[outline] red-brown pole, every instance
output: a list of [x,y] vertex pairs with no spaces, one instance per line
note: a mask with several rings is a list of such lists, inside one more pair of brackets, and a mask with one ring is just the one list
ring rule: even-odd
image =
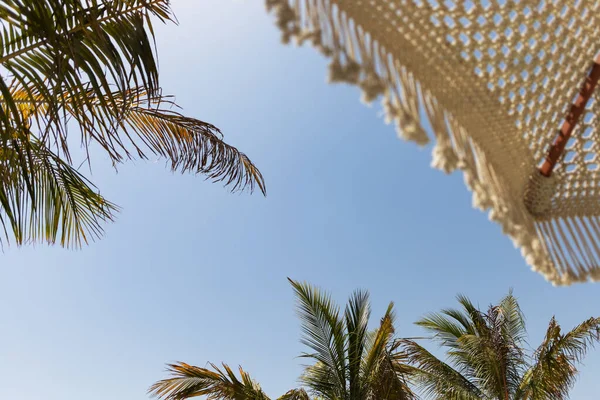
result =
[[550,177],[555,166],[562,154],[575,126],[583,113],[588,102],[595,89],[600,78],[600,54],[595,60],[591,70],[584,83],[576,100],[572,105],[558,136],[549,151],[544,163],[540,168],[541,174],[547,177]]

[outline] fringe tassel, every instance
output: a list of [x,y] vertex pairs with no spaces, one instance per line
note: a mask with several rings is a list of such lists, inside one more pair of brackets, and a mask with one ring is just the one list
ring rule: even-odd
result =
[[575,217],[568,219],[543,219],[551,205],[550,200],[544,200],[533,207],[524,200],[525,193],[513,193],[495,172],[495,168],[486,156],[486,152],[478,146],[456,120],[436,101],[435,94],[423,89],[401,60],[392,60],[391,55],[338,8],[334,0],[266,0],[267,9],[275,15],[284,43],[289,43],[293,37],[299,45],[309,41],[324,55],[331,58],[329,66],[329,82],[355,84],[362,90],[362,101],[369,104],[381,96],[386,122],[395,124],[399,136],[423,146],[430,140],[421,122],[419,110],[424,109],[433,131],[436,141],[432,154],[432,166],[449,174],[458,168],[463,171],[466,186],[473,192],[473,206],[485,211],[489,209],[489,219],[501,225],[503,233],[509,236],[528,264],[555,285],[567,285],[575,282],[600,281],[600,219],[596,217]]

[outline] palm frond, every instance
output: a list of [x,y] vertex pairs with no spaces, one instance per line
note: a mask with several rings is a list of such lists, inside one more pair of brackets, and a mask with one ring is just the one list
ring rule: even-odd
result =
[[210,364],[214,371],[207,369],[193,366],[180,362],[168,365],[168,371],[173,377],[156,382],[148,391],[152,396],[167,400],[181,400],[193,397],[204,396],[209,400],[270,400],[259,387],[243,369],[239,367],[240,381],[228,365],[223,364],[223,370],[219,369],[215,364]]
[[[13,141],[11,146],[6,146],[0,150],[0,219],[7,242],[13,236],[16,243],[20,244],[42,240],[51,243],[59,242],[63,246],[78,246],[101,235],[103,222],[113,220],[117,207],[103,198],[82,175],[35,139],[32,139],[20,147],[27,147],[29,156],[25,160],[28,173],[24,176],[16,158],[20,157],[19,152],[14,150],[14,145],[21,145],[20,141]],[[23,181],[30,176],[36,197],[31,197]]]
[[508,295],[499,302],[499,310],[502,314],[504,319],[504,323],[503,325],[506,332],[516,344],[524,341],[527,334],[526,330],[525,319],[517,300],[513,295],[512,288]]
[[[153,38],[152,17],[165,21],[172,19],[168,0],[42,0],[34,2],[26,0],[5,0],[0,5],[0,12],[4,28],[0,33],[1,48],[0,63],[9,75],[0,77],[0,94],[3,100],[0,115],[0,131],[5,132],[10,128],[21,134],[27,126],[16,106],[16,99],[12,97],[10,87],[18,84],[23,89],[32,105],[42,98],[47,105],[41,137],[42,142],[50,135],[61,148],[66,149],[66,122],[62,113],[67,100],[64,95],[74,104],[74,117],[82,132],[95,130],[101,127],[107,131],[114,130],[114,124],[121,112],[111,93],[123,94],[129,90],[142,87],[146,92],[153,94],[159,89],[157,64],[152,44]],[[90,110],[95,107],[83,93],[93,91],[95,99],[102,99],[103,114],[96,113],[96,118],[89,118]]]
[[[49,242],[77,246],[102,233],[101,222],[112,219],[115,207],[92,190],[88,182],[73,168],[67,128],[72,123],[80,129],[82,145],[89,161],[89,146],[96,142],[104,149],[114,164],[135,156],[145,158],[153,154],[167,159],[174,170],[204,174],[210,180],[223,182],[235,191],[257,186],[265,194],[264,180],[255,165],[241,152],[224,142],[221,133],[215,126],[161,107],[173,104],[162,96],[158,80],[157,58],[154,49],[154,21],[175,21],[168,0],[6,0],[0,3],[0,68],[0,147],[3,179],[7,182],[0,199],[0,222],[8,239],[10,230],[18,244],[43,238]],[[52,196],[58,203],[51,205]]]
[[[124,103],[125,113],[119,122],[127,140],[120,139],[119,132],[102,137],[92,136],[106,148],[122,148],[128,157],[132,157],[131,150],[144,159],[150,153],[168,159],[173,170],[203,174],[213,181],[223,181],[235,191],[258,186],[262,193],[266,193],[264,181],[260,172],[247,156],[225,142],[218,128],[202,121],[186,117],[172,111],[158,108],[162,104],[174,105],[158,95],[150,99],[139,91],[129,95],[124,99],[115,93],[119,103]],[[4,146],[4,168],[11,168],[11,175],[21,179],[13,189],[5,188],[7,202],[18,201],[20,215],[27,212],[33,216],[39,214],[43,208],[36,208],[36,204],[52,194],[44,191],[53,188],[40,179],[48,175],[32,174],[32,171],[47,171],[54,165],[60,166],[59,171],[68,170],[77,176],[78,187],[86,194],[85,202],[75,204],[80,206],[73,220],[77,223],[81,221],[80,214],[89,214],[89,227],[75,225],[71,232],[65,232],[60,244],[78,246],[87,241],[86,232],[92,230],[92,239],[102,233],[101,221],[112,220],[115,206],[100,198],[82,185],[85,179],[57,155],[45,148],[42,152],[52,160],[51,164],[45,163],[46,169],[40,170],[40,152],[44,145],[30,134],[25,140],[14,140]],[[55,227],[46,236],[28,234],[48,230],[42,225],[43,219],[35,218],[26,226],[13,220],[10,224],[17,243],[44,238],[47,242],[54,243],[58,231]],[[29,119],[34,119],[37,112],[43,112],[49,106],[40,98],[35,105],[30,103],[23,90],[15,89],[12,96],[17,100],[20,112]],[[4,211],[6,219],[16,212],[15,205],[4,204]],[[72,113],[74,108],[70,102],[65,112]],[[27,157],[23,157],[20,151],[26,149]],[[57,204],[54,210],[61,211],[61,205]],[[11,200],[11,193],[20,198]],[[110,146],[106,145],[105,140],[110,140]],[[99,100],[93,100],[93,104],[99,104]],[[119,153],[113,153],[114,157],[120,157]]]
[[341,391],[339,385],[339,379],[330,368],[322,363],[318,361],[312,365],[306,366],[299,380],[303,386],[307,387],[312,394],[327,399],[340,399],[339,394]]
[[[329,388],[335,392],[327,394],[333,398],[346,398],[346,373],[347,369],[346,356],[347,343],[344,322],[340,315],[340,308],[332,301],[331,296],[306,283],[299,283],[288,278],[295,292],[298,303],[298,312],[301,322],[302,337],[301,342],[311,349],[312,353],[305,353],[303,357],[313,359],[317,364],[314,370],[309,370],[302,379],[308,387],[322,389]],[[325,380],[321,383],[317,382],[320,378]],[[331,386],[332,379],[335,385]]]
[[399,342],[408,362],[416,368],[413,371],[415,384],[420,391],[427,396],[438,399],[459,400],[477,400],[486,398],[476,385],[472,383],[465,377],[451,367],[434,356],[423,347],[414,341],[402,338]]
[[[154,97],[148,101],[152,107],[141,107],[139,100],[127,109],[123,122],[126,132],[137,135],[140,141],[153,153],[170,161],[171,169],[186,172],[200,173],[206,175],[212,181],[223,181],[226,185],[231,186],[233,191],[242,190],[249,186],[251,192],[256,184],[262,193],[266,195],[266,187],[261,173],[246,155],[224,141],[220,130],[213,125],[193,118],[186,117],[174,111],[158,108],[165,101],[161,98]],[[132,142],[139,156],[146,158],[147,156],[134,138]]]
[[369,295],[367,292],[358,290],[353,294],[349,300],[345,310],[345,317],[348,340],[348,353],[347,351],[348,365],[349,399],[352,400],[357,399],[361,399],[361,375],[360,377],[362,359],[365,348],[365,344],[368,331],[368,322],[371,314],[369,299]]
[[394,325],[395,315],[393,309],[394,303],[390,303],[378,329],[372,333],[365,347],[365,353],[361,367],[361,375],[360,394],[356,399],[373,399],[406,400],[417,398],[408,385],[412,370],[406,364],[407,360],[403,352],[398,351],[399,345],[394,339],[395,330]]
[[600,341],[600,318],[591,318],[585,321],[566,334],[561,334],[561,329],[556,320],[552,318],[543,341],[536,351],[534,364],[524,375],[518,393],[520,399],[528,399],[535,400],[540,399],[557,400],[566,398],[576,379],[578,372],[575,364],[580,363],[590,347]]
[[285,394],[277,399],[278,400],[310,400],[309,396],[304,389],[294,389],[289,391]]
[[434,334],[433,339],[439,342],[441,346],[458,347],[458,339],[467,332],[462,325],[456,323],[447,317],[448,316],[461,318],[465,317],[461,313],[454,310],[446,310],[446,312],[440,313],[431,313],[415,323],[418,325]]
[[361,374],[363,378],[363,383],[364,387],[363,392],[366,391],[372,382],[376,381],[377,370],[388,348],[392,343],[395,330],[394,325],[395,315],[393,309],[393,303],[390,303],[383,318],[381,319],[379,328],[369,334],[369,339],[365,347],[365,354],[362,359],[362,369]]

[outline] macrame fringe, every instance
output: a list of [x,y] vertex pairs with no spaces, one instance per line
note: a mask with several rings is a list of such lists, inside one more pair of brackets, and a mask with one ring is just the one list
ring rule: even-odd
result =
[[[422,146],[430,141],[422,123],[419,111],[424,109],[435,138],[432,154],[432,166],[448,174],[458,169],[463,171],[466,186],[473,192],[473,206],[484,211],[489,210],[489,219],[501,225],[503,233],[509,236],[528,264],[556,286],[591,280],[600,282],[600,218],[575,217],[567,220],[538,220],[523,200],[525,193],[515,193],[503,183],[483,150],[466,132],[458,121],[437,102],[434,93],[429,92],[399,60],[391,59],[391,55],[350,19],[330,0],[266,0],[267,10],[273,13],[282,32],[282,41],[288,44],[292,38],[300,45],[308,41],[325,56],[331,59],[329,66],[329,82],[354,84],[362,90],[362,101],[369,104],[381,96],[386,123],[394,123],[399,137]],[[540,202],[542,208],[549,205],[549,200]]]

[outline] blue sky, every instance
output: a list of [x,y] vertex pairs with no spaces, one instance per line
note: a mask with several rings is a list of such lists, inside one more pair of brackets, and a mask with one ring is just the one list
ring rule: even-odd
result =
[[[231,193],[198,177],[169,173],[162,162],[131,162],[114,171],[99,153],[94,164],[93,178],[104,194],[124,208],[116,223],[107,226],[105,238],[77,252],[46,246],[4,249],[0,271],[0,384],[3,398],[24,400],[117,399],[139,400],[148,398],[144,391],[155,381],[165,376],[164,363],[179,360],[202,366],[208,361],[243,365],[273,398],[295,386],[300,367],[299,323],[294,314],[294,299],[286,277],[309,281],[330,291],[342,303],[356,287],[371,290],[374,325],[390,300],[396,303],[400,336],[422,335],[412,323],[425,313],[454,305],[456,293],[465,293],[482,306],[498,300],[512,287],[526,314],[531,346],[537,346],[553,314],[566,330],[590,316],[600,316],[600,287],[590,284],[556,289],[528,268],[510,242],[484,214],[471,208],[471,199],[459,174],[448,176],[429,167],[431,148],[421,149],[397,139],[393,128],[384,124],[378,107],[361,105],[357,88],[325,84],[326,61],[312,49],[280,45],[278,32],[260,1],[204,0],[176,0],[173,4],[181,26],[168,25],[157,30],[164,92],[175,94],[186,114],[215,123],[225,132],[227,140],[251,156],[267,178],[268,196]],[[571,398],[592,400],[600,390],[600,350],[589,354]]]

